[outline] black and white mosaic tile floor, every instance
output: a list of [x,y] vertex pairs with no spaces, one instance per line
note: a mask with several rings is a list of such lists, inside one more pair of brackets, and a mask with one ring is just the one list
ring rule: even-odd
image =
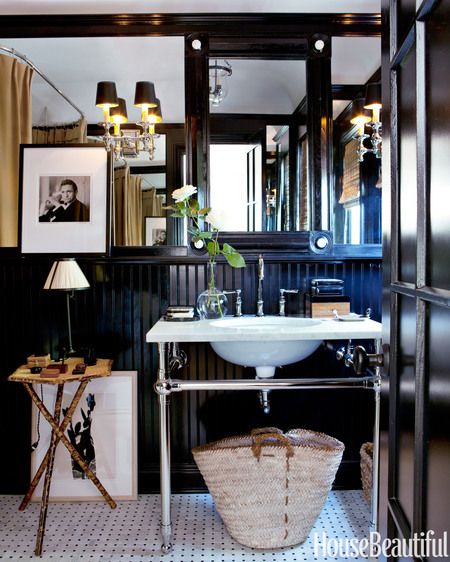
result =
[[313,540],[314,533],[325,533],[329,539],[367,537],[369,532],[369,508],[360,491],[335,491],[330,493],[325,507],[315,525],[308,540],[302,545],[280,551],[264,552],[244,547],[234,541],[229,535],[216,511],[210,496],[206,494],[173,495],[174,549],[169,555],[161,555],[159,532],[159,497],[155,495],[140,495],[137,502],[120,502],[116,510],[111,510],[105,502],[53,503],[49,506],[42,558],[33,557],[39,514],[39,504],[33,503],[23,512],[17,511],[21,498],[17,496],[0,496],[0,560],[18,561],[106,562],[291,562],[343,560],[339,558],[323,556],[314,557]]

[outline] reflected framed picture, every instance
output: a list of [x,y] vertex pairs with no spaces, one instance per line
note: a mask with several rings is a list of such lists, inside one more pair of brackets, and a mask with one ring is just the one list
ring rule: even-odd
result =
[[[85,390],[65,434],[88,464],[113,499],[118,500],[137,500],[137,371],[113,371],[110,376],[91,380]],[[50,501],[84,501],[93,500],[104,501],[103,497],[93,483],[85,476],[64,445],[60,442],[57,446],[50,493]],[[31,478],[33,478],[49,447],[51,435],[50,425],[43,420],[41,415],[39,425],[40,437],[38,446],[31,456]],[[35,385],[36,392],[40,394],[42,388],[44,403],[48,409],[52,410],[56,395],[56,385]],[[68,407],[78,387],[78,382],[64,384],[63,409]],[[38,414],[36,406],[32,403],[32,436],[33,442],[37,441]],[[36,501],[41,499],[44,479],[43,475],[31,500]],[[82,447],[87,442],[89,447]]]
[[19,237],[21,252],[25,254],[108,254],[110,238],[109,234],[110,216],[109,208],[110,194],[110,155],[102,145],[78,144],[76,145],[21,145],[20,162]]
[[165,217],[145,217],[145,246],[158,246],[167,244],[166,236],[167,230],[167,221]]

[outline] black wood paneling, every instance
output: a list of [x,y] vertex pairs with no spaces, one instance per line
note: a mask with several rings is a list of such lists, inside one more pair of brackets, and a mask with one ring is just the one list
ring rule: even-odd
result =
[[[113,356],[115,369],[138,370],[139,490],[145,492],[157,490],[159,477],[156,397],[152,389],[156,367],[156,346],[145,344],[145,334],[161,315],[168,304],[195,304],[196,297],[205,287],[205,261],[199,258],[171,258],[170,263],[161,259],[80,259],[79,263],[91,284],[90,290],[78,292],[72,304],[72,321],[75,346],[94,345],[99,355]],[[272,392],[272,413],[267,417],[260,411],[256,392],[233,393],[215,392],[184,393],[173,396],[172,420],[174,489],[201,489],[203,484],[193,463],[190,450],[199,443],[248,430],[259,425],[278,425],[283,429],[307,427],[335,435],[346,443],[345,461],[337,481],[338,486],[354,487],[359,485],[359,445],[372,437],[372,393],[364,390]],[[1,493],[17,493],[25,491],[29,478],[30,402],[20,385],[5,382],[8,374],[32,352],[55,351],[60,341],[67,337],[64,295],[42,290],[52,259],[8,257],[6,252],[0,262],[2,320],[0,324],[0,339],[2,343],[1,384],[1,439],[9,461],[2,464]],[[380,318],[381,260],[319,258],[316,262],[300,257],[289,261],[267,260],[264,291],[265,313],[276,313],[279,288],[303,288],[311,277],[322,276],[345,278],[346,292],[352,296],[352,309],[359,312],[370,306],[376,319]],[[195,379],[253,377],[253,371],[229,364],[216,356],[208,345],[192,344],[185,347],[189,357],[189,365],[178,375]],[[244,313],[255,313],[256,260],[250,258],[246,270],[234,270],[223,264],[218,265],[218,283],[225,288],[243,288]],[[335,361],[333,350],[323,347],[303,362],[283,369],[282,377],[345,374],[347,369]],[[303,313],[303,298],[289,294],[288,313]]]

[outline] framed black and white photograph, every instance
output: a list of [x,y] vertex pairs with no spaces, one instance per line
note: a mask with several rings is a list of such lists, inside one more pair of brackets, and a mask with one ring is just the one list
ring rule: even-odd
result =
[[145,246],[158,246],[167,244],[166,236],[167,230],[166,222],[167,222],[165,217],[145,217]]
[[110,190],[109,155],[101,145],[78,144],[80,145],[21,145],[20,211],[19,234],[21,252],[34,254],[47,253],[64,254],[107,253],[109,244],[109,194]]
[[[87,386],[65,434],[91,469],[95,473],[110,495],[116,500],[137,500],[137,371],[112,371],[111,376],[94,379]],[[103,501],[103,497],[95,486],[84,474],[63,445],[59,444],[56,450],[50,497],[50,501],[83,501],[94,500]],[[38,409],[32,404],[32,439],[39,442],[31,458],[31,477],[33,477],[45,456],[49,446],[51,437],[51,427],[41,420],[38,427]],[[41,385],[44,404],[51,410],[56,396],[56,385]],[[64,385],[63,408],[68,407],[78,386],[76,383]],[[36,501],[41,500],[44,477],[42,477],[31,500]],[[82,443],[88,443],[89,447],[84,447]],[[41,393],[40,389],[36,387],[36,392]]]

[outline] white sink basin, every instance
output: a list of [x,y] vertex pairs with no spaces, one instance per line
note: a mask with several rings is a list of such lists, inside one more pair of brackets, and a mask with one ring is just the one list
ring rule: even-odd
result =
[[[210,322],[211,328],[218,328],[243,335],[238,341],[210,341],[211,345],[215,352],[225,360],[235,364],[250,367],[255,367],[259,378],[274,377],[275,367],[297,362],[307,357],[315,351],[321,343],[322,339],[304,339],[305,335],[311,327],[319,325],[321,321],[305,318],[266,316],[258,317],[225,318]],[[273,340],[274,334],[284,334],[287,338]],[[245,339],[249,334],[253,334],[251,340]],[[254,340],[256,334],[258,339]]]

